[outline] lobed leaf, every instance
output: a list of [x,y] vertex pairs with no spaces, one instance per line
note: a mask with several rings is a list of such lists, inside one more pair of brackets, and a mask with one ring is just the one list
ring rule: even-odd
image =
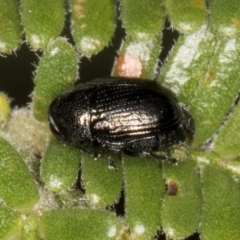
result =
[[9,118],[10,112],[10,101],[4,93],[0,92],[0,125],[4,124],[7,120],[8,116]]
[[105,207],[112,204],[118,200],[120,196],[120,194],[122,187],[122,169],[121,162],[118,155],[115,156],[111,153],[111,158],[113,155],[114,163],[117,169],[109,169],[107,160],[107,156],[103,155],[96,160],[90,155],[86,153],[82,152],[82,159],[81,163],[82,171],[83,184],[86,191],[86,196],[87,198],[93,206],[101,207]]
[[120,231],[122,230],[122,225],[118,218],[111,213],[103,210],[83,209],[72,209],[70,210],[58,210],[46,212],[43,215],[40,220],[38,231],[39,235],[42,239],[55,240],[66,240],[70,239],[79,240],[96,240],[105,239],[103,240],[112,239],[118,239],[120,235]]
[[227,239],[239,239],[240,237],[239,218],[240,220],[240,191],[238,182],[234,179],[229,170],[224,169],[222,163],[220,166],[221,160],[218,156],[211,153],[196,153],[193,157],[203,165],[201,174],[203,189],[203,196],[204,200],[203,205],[203,210],[201,222],[201,240],[212,239],[224,240]]
[[229,39],[219,39],[215,50],[204,79],[195,96],[191,103],[190,110],[195,120],[196,128],[196,133],[194,143],[195,146],[205,141],[212,136],[213,133],[217,130],[226,114],[227,114],[239,91],[240,87],[240,81],[238,80],[239,70],[240,69],[239,64],[235,64],[239,61],[239,54],[240,46],[237,38],[233,38]]
[[58,96],[61,92],[72,85],[76,79],[78,68],[78,62],[76,53],[71,45],[63,38],[57,38],[59,39],[50,42],[46,49],[42,58],[41,58],[35,79],[36,85],[34,90],[33,101],[33,113],[37,120],[42,121],[47,121],[47,116],[48,108],[52,100]]
[[126,29],[127,34],[137,41],[150,41],[157,36],[159,36],[162,27],[164,23],[165,18],[164,14],[163,1],[153,0],[149,3],[148,1],[142,0],[137,1],[125,0],[121,0],[121,12],[123,24]]
[[115,26],[115,8],[113,0],[90,0],[86,1],[76,0],[71,0],[70,4],[72,15],[71,17],[72,23],[71,29],[74,40],[77,46],[82,54],[87,56],[95,54],[100,51],[106,46],[108,45],[110,41],[114,34]]
[[115,65],[113,71],[114,76],[130,77],[145,78],[152,79],[155,77],[156,71],[158,64],[158,58],[160,50],[161,40],[160,36],[155,36],[148,40],[137,40],[131,37],[132,36],[127,36],[125,40],[122,45],[118,58],[116,60]]
[[160,75],[158,81],[171,89],[177,95],[179,100],[185,104],[189,105],[195,94],[198,87],[201,83],[207,71],[210,60],[213,52],[216,45],[216,36],[214,35],[206,24],[203,24],[200,29],[193,33],[189,35],[181,34],[178,40],[174,46],[172,51],[167,62],[164,66]]
[[210,17],[212,24],[213,28],[215,29],[217,33],[222,35],[225,37],[233,37],[237,35],[240,29],[240,23],[239,25],[240,19],[240,12],[239,3],[238,1],[218,0],[210,0],[209,2],[211,14],[210,13]]
[[38,220],[36,216],[31,216],[32,215],[28,216],[24,216],[24,220],[23,224],[21,240],[38,240],[37,232]]
[[163,167],[163,177],[166,182],[168,190],[164,197],[162,205],[162,226],[163,230],[169,238],[174,239],[181,239],[185,238],[189,236],[198,230],[200,222],[202,203],[202,192],[200,178],[199,174],[199,170],[196,163],[190,159],[186,160],[188,161],[181,162],[177,165],[173,165],[172,163],[164,162]]
[[124,184],[125,188],[126,214],[126,220],[130,228],[131,235],[131,239],[145,239],[152,239],[161,225],[160,221],[161,215],[161,202],[165,189],[165,187],[160,168],[156,160],[151,157],[138,158],[134,158],[124,155]]
[[21,41],[22,30],[21,25],[20,19],[20,15],[18,11],[18,5],[16,1],[14,0],[0,0],[0,10],[1,8],[0,15],[0,20],[1,18],[0,25],[0,52],[4,53],[8,53],[12,51],[16,50]]
[[22,224],[22,220],[20,214],[16,212],[10,208],[2,205],[1,203],[0,205],[0,217],[1,215],[0,222],[0,239],[3,240],[16,239],[20,239],[21,233]]
[[189,34],[193,33],[199,29],[202,25],[207,17],[207,13],[206,9],[205,2],[204,0],[180,0],[182,1],[174,0],[166,0],[165,2],[165,6],[167,13],[174,28],[178,30],[182,33]]
[[42,49],[46,47],[51,39],[57,38],[63,28],[64,24],[64,0],[43,0],[39,1],[31,0],[21,0],[22,16],[23,24],[25,33],[27,40],[30,44],[33,49]]
[[7,141],[0,137],[0,173],[1,171],[0,178],[0,196],[4,201],[8,205],[15,208],[23,211],[27,211],[31,210],[33,206],[37,203],[39,199],[39,195],[37,187],[31,176],[29,171],[28,171],[27,167],[20,156],[16,151]]
[[240,116],[240,105],[238,104],[227,120],[223,127],[221,129],[214,142],[214,148],[213,146],[214,151],[220,154],[220,155],[233,158],[238,156],[240,153],[240,147],[239,149],[240,143],[240,134],[238,134],[240,127],[240,120],[239,122]]
[[48,189],[54,192],[58,192],[65,191],[71,187],[75,181],[77,177],[79,169],[80,157],[80,151],[70,146],[63,146],[59,141],[55,139],[51,139],[51,141],[44,155],[41,166],[41,176],[43,181]]

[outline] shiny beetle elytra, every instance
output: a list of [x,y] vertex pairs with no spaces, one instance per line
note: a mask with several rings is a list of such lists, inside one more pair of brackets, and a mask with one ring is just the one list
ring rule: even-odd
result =
[[153,81],[140,79],[114,78],[104,78],[78,84],[61,94],[50,104],[48,117],[51,131],[62,142],[82,149],[87,152],[96,154],[99,149],[105,149],[115,151],[121,151],[132,156],[142,156],[154,153],[160,151],[165,151],[176,145],[193,140],[195,128],[193,119],[189,112],[179,103],[175,95],[169,90]]

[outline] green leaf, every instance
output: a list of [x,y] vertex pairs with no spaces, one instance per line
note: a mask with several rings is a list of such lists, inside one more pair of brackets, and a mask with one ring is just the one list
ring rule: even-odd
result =
[[160,222],[161,212],[161,201],[164,193],[165,187],[161,172],[161,169],[159,165],[156,160],[151,157],[138,158],[134,158],[124,155],[124,180],[125,190],[126,212],[126,220],[130,228],[131,235],[131,239],[145,239],[143,240],[150,239],[156,234],[158,229],[161,224]]
[[16,50],[16,49],[21,41],[21,35],[22,29],[20,23],[20,15],[18,11],[18,5],[17,1],[13,0],[0,0],[0,10],[1,8],[0,15],[0,20],[1,18],[0,25],[0,52],[5,53],[12,52],[10,51]]
[[196,162],[190,158],[187,160],[178,164],[180,165],[174,165],[168,162],[164,162],[163,167],[163,176],[167,184],[168,190],[164,197],[162,207],[162,226],[163,230],[169,238],[174,239],[182,239],[189,236],[194,233],[198,229],[200,222],[202,202],[202,192],[200,179],[199,172]]
[[229,171],[223,168],[223,164],[220,165],[215,162],[221,163],[221,159],[215,155],[208,153],[196,153],[194,158],[199,161],[199,159],[202,165],[203,165],[201,174],[203,187],[203,200],[204,198],[203,208],[201,228],[201,240],[212,239],[222,240],[231,239],[240,239],[240,230],[239,226],[240,212],[240,190],[238,180],[233,178]]
[[57,38],[63,28],[64,24],[64,0],[43,0],[39,1],[31,0],[21,0],[22,16],[23,24],[26,37],[31,46],[35,49],[39,49],[45,48],[51,39]]
[[20,214],[14,211],[10,208],[2,205],[1,203],[0,206],[0,239],[3,240],[16,239],[20,239],[21,233],[22,224],[22,220]]
[[0,125],[1,125],[6,122],[7,119],[10,113],[10,101],[6,95],[4,93],[0,92]]
[[166,9],[172,25],[181,32],[184,33],[192,33],[198,30],[204,22],[206,18],[207,14],[206,8],[204,0],[180,0],[182,1],[176,0],[166,0],[165,5]]
[[35,216],[24,216],[24,224],[23,224],[21,240],[38,240],[37,234],[38,218]]
[[135,1],[127,0],[121,0],[121,12],[123,24],[126,29],[127,34],[137,41],[141,40],[142,41],[151,41],[154,37],[158,36],[165,19],[165,15],[163,5],[163,0],[152,0],[150,4],[148,1],[142,0]]
[[12,207],[16,208],[22,211],[26,211],[31,210],[33,206],[37,203],[39,199],[39,195],[37,187],[30,174],[25,164],[20,156],[12,146],[7,142],[4,139],[0,138],[0,173],[1,171],[0,178],[0,196],[4,201],[8,205]]
[[113,75],[118,76],[128,77],[147,78],[152,79],[155,77],[158,64],[158,58],[160,50],[161,43],[160,30],[164,23],[164,10],[161,2],[154,0],[150,5],[148,1],[139,1],[123,0],[121,3],[121,11],[123,23],[124,27],[126,28],[127,36],[121,48],[118,59],[116,61],[113,71]]
[[86,190],[86,195],[88,200],[90,200],[91,204],[95,206],[101,207],[105,207],[112,204],[117,201],[120,196],[122,185],[122,169],[121,162],[118,155],[111,154],[111,158],[112,156],[117,169],[109,169],[106,155],[101,156],[96,160],[90,155],[86,153],[82,153],[82,162],[81,160],[82,174],[84,187]]
[[239,25],[240,20],[240,16],[239,1],[218,0],[210,0],[209,2],[211,13],[210,15],[212,23],[211,23],[213,27],[217,32],[225,37],[231,37],[236,36],[240,29],[240,23]]
[[80,159],[80,151],[77,149],[70,146],[63,146],[60,142],[55,139],[52,139],[45,153],[42,161],[41,170],[41,176],[45,184],[48,189],[54,192],[59,192],[64,191],[68,189],[72,186],[76,179],[78,174]]
[[220,125],[223,119],[228,112],[238,93],[240,88],[240,82],[238,78],[239,72],[239,64],[236,64],[240,58],[239,52],[240,48],[239,42],[237,38],[233,38],[229,39],[219,39],[214,53],[208,68],[208,70],[203,81],[191,103],[190,110],[195,120],[196,128],[196,133],[194,143],[195,146],[205,141],[213,135]]
[[39,65],[35,79],[36,84],[33,99],[33,108],[34,116],[40,121],[47,121],[47,116],[48,108],[52,100],[64,90],[72,86],[76,79],[78,68],[78,64],[77,55],[72,46],[68,43],[66,39],[62,38],[58,38],[57,40],[50,42],[46,49],[42,58],[39,63]]
[[71,0],[70,5],[72,13],[71,17],[72,23],[71,29],[74,40],[77,46],[83,55],[87,55],[87,56],[95,54],[102,50],[106,46],[110,43],[112,36],[113,38],[115,27],[115,8],[113,0],[89,0],[87,1]]
[[214,142],[214,151],[218,153],[223,156],[231,157],[232,158],[237,157],[240,153],[240,147],[239,149],[240,143],[240,134],[238,134],[240,127],[240,120],[239,122],[240,116],[240,105],[238,104],[227,120],[223,127],[221,129]]
[[155,77],[156,71],[158,64],[158,58],[160,50],[161,40],[160,36],[155,36],[148,40],[137,40],[131,37],[132,36],[127,36],[123,44],[118,57],[114,66],[113,75],[117,76],[128,77],[134,77],[152,79]]
[[70,240],[68,239],[81,240],[97,240],[118,239],[121,233],[122,225],[118,218],[111,213],[102,210],[82,209],[74,209],[70,210],[57,210],[53,211],[45,212],[41,218],[38,231],[39,235],[42,239],[57,240]]
[[32,109],[28,106],[26,107],[16,108],[11,112],[10,116],[7,121],[3,128],[1,133],[4,138],[15,148],[24,160],[24,161],[28,166],[33,175],[33,170],[38,177],[38,174],[40,162],[36,160],[37,155],[41,157],[47,146],[47,143],[51,134],[48,124],[37,121],[33,116]]
[[198,87],[201,83],[207,71],[209,62],[217,42],[216,40],[216,36],[210,31],[208,26],[204,24],[199,30],[189,35],[181,34],[178,40],[174,46],[172,51],[167,62],[164,66],[160,75],[158,81],[171,89],[177,95],[179,100],[183,102],[184,104],[189,105],[195,94]]

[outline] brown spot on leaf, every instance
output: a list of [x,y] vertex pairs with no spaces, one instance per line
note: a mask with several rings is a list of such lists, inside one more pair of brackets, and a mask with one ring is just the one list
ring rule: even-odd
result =
[[202,10],[206,9],[205,2],[204,0],[191,0],[191,6],[196,7],[194,8],[202,9]]
[[77,0],[76,4],[73,5],[73,10],[74,14],[77,18],[81,19],[85,18],[84,9],[83,4],[81,4],[85,2],[85,0]]
[[177,194],[178,188],[177,183],[175,181],[171,180],[167,182],[167,195],[171,196],[175,196]]
[[142,64],[138,56],[129,55],[125,55],[123,56],[119,56],[116,65],[117,75],[124,77],[140,77],[142,73]]
[[209,70],[206,74],[204,78],[204,82],[208,83],[212,81],[213,78],[215,73],[213,71]]
[[88,26],[86,24],[82,24],[80,27],[82,29],[84,29]]
[[231,18],[231,22],[236,25],[239,25],[239,20],[235,18]]

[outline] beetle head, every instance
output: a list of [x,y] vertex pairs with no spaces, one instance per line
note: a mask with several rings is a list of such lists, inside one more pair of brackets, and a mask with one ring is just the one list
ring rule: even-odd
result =
[[89,122],[90,118],[89,113],[89,104],[88,100],[86,96],[83,92],[74,92],[70,93],[66,93],[61,95],[52,102],[49,108],[48,117],[50,128],[54,136],[64,143],[76,146],[78,146],[88,139],[90,139]]

